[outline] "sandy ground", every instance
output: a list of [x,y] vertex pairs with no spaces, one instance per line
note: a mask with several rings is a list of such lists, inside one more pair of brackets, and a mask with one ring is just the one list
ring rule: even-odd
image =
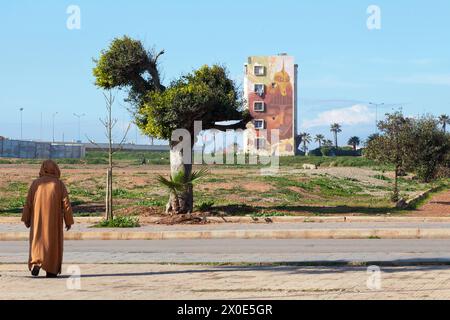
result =
[[[203,191],[212,197],[215,190],[231,190],[225,195],[220,197],[237,204],[259,205],[263,207],[272,207],[280,200],[276,198],[266,197],[259,199],[248,195],[241,195],[235,188],[240,187],[247,192],[253,190],[256,194],[269,192],[275,188],[272,184],[259,181],[249,184],[250,179],[255,176],[260,176],[261,172],[255,168],[231,168],[213,167],[211,171],[213,175],[226,181],[209,182],[197,186],[198,190]],[[168,166],[151,165],[143,167],[137,166],[120,166],[115,169],[115,175],[118,187],[144,193],[149,199],[166,195],[166,191],[155,183],[156,174],[168,174]],[[280,174],[287,177],[295,176],[297,180],[308,180],[313,176],[325,175],[338,178],[356,179],[361,186],[387,186],[389,182],[374,178],[379,172],[365,168],[335,167],[337,168],[321,168],[317,170],[302,170],[290,168],[281,168]],[[62,165],[63,179],[69,187],[88,190],[97,190],[103,182],[105,167],[100,165]],[[20,182],[26,185],[36,178],[40,165],[19,164],[21,165],[0,165],[0,188],[5,188],[12,183]],[[433,198],[431,203],[419,210],[406,214],[414,216],[450,216],[450,191]],[[116,205],[127,206],[117,212],[121,214],[132,214],[139,212],[143,216],[161,215],[163,210],[159,207],[136,206],[137,199],[123,199],[117,196]],[[104,208],[103,201],[91,200],[91,196],[78,196],[76,196],[85,202],[74,207],[75,212],[102,212]],[[325,206],[327,202],[321,202],[321,196],[296,187],[291,187],[290,190],[299,193],[302,199],[308,200],[318,208]],[[389,189],[379,191],[375,189],[366,192],[379,199],[385,197]],[[359,208],[356,202],[345,208],[345,214],[353,214],[352,210],[357,213]],[[6,198],[11,198],[23,195],[15,191],[6,191]],[[308,215],[300,209],[297,213],[291,209],[290,213]],[[303,205],[301,200],[295,205]],[[234,210],[227,207],[227,211]],[[240,176],[246,178],[236,179]]]
[[450,190],[433,196],[431,200],[421,208],[414,212],[414,215],[421,216],[450,216]]
[[[383,268],[380,273],[373,273],[365,268],[309,267],[225,267],[162,265],[97,265],[63,266],[66,276],[57,279],[31,278],[23,265],[0,265],[0,299],[175,299],[186,299],[190,300],[201,299],[450,299],[450,267],[419,267]],[[81,272],[81,277],[70,278],[66,275],[78,268]]]

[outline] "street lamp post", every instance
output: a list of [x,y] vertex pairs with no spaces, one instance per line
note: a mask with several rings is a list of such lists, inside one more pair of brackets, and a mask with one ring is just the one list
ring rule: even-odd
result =
[[73,115],[78,118],[78,141],[81,142],[81,118],[87,115],[83,113],[84,114],[78,114],[74,113]]
[[24,108],[20,108],[19,111],[20,109],[20,140],[23,140],[23,112]]
[[52,138],[53,144],[55,141],[55,117],[58,113],[59,112],[55,112],[54,114],[53,112],[52,119],[52,129],[53,133]]
[[370,102],[369,104],[375,106],[376,113],[375,126],[377,129],[378,127],[378,111],[379,107],[383,106],[386,104],[384,103],[374,103]]

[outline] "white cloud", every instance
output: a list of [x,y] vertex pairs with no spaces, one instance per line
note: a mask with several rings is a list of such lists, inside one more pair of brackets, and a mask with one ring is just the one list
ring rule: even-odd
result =
[[327,111],[319,113],[315,119],[307,120],[304,121],[302,126],[305,128],[308,128],[324,126],[328,126],[334,123],[338,123],[345,126],[345,125],[349,126],[365,124],[372,124],[375,120],[375,113],[370,110],[368,106],[361,104],[357,104],[346,108],[334,109]]

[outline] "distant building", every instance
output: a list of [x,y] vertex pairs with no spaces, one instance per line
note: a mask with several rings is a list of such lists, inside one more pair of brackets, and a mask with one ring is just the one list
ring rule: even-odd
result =
[[[248,62],[245,66],[244,89],[244,95],[246,99],[248,108],[253,118],[253,122],[248,124],[244,145],[245,151],[252,154],[259,153],[267,153],[273,151],[277,147],[279,156],[287,156],[296,155],[298,151],[295,150],[295,135],[297,131],[297,79],[298,67],[294,62],[294,57],[283,54],[273,56],[253,56],[248,58]],[[278,129],[280,133],[279,140],[277,144],[272,143],[272,130]]]

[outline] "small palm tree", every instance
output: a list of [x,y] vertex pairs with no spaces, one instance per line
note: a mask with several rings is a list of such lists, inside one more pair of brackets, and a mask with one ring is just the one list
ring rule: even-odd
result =
[[308,150],[308,145],[312,142],[312,138],[310,134],[305,132],[300,134],[301,141],[303,145],[303,150],[305,153],[306,154]]
[[342,132],[342,126],[340,124],[336,123],[335,123],[331,125],[330,130],[334,135],[335,143],[335,147],[338,148],[338,133]]
[[331,147],[333,146],[333,142],[331,140],[327,139],[323,141],[323,146],[326,147]]
[[380,134],[379,133],[376,133],[369,135],[365,142],[365,144],[366,146],[373,141],[379,138],[380,136]]
[[440,116],[438,120],[439,122],[442,126],[444,133],[446,133],[447,124],[448,125],[450,125],[450,116],[449,116],[445,114],[444,114]]
[[210,173],[207,169],[202,169],[199,171],[193,172],[187,175],[186,175],[184,171],[180,171],[174,176],[172,176],[168,179],[161,175],[157,175],[157,181],[168,189],[175,198],[175,206],[174,210],[176,214],[180,210],[178,209],[183,207],[181,202],[186,201],[186,199],[182,199],[179,195],[185,194],[187,190],[191,189],[196,182],[205,177]]
[[319,148],[322,148],[322,145],[325,140],[325,136],[321,134],[317,134],[314,139],[314,141],[318,143],[319,144]]
[[352,146],[354,151],[356,151],[358,146],[361,144],[361,141],[359,137],[355,136],[353,137],[351,137],[348,142],[348,145]]

